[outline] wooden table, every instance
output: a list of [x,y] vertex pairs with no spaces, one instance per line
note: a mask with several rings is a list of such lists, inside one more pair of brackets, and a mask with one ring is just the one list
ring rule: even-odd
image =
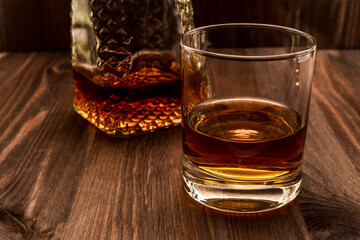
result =
[[[0,205],[21,221],[29,230],[30,239],[347,239],[360,239],[360,50],[343,51],[329,50],[318,52],[315,72],[307,141],[304,160],[302,189],[299,197],[289,206],[271,213],[245,215],[227,214],[206,208],[190,199],[184,191],[182,185],[182,160],[181,129],[177,128],[126,140],[114,139],[98,131],[74,112],[72,106],[72,88],[71,69],[69,53],[1,53],[0,61]],[[0,212],[0,239],[12,239],[5,236],[11,233],[14,238],[27,235],[16,227],[6,224],[7,214]]]

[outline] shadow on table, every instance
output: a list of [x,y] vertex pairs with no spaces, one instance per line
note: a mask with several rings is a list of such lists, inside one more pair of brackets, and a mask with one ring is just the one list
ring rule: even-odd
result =
[[[298,198],[297,198],[287,206],[271,211],[263,213],[240,214],[223,212],[205,207],[191,199],[185,192],[184,195],[184,201],[186,202],[189,215],[196,215],[198,219],[202,216],[205,219],[203,223],[210,232],[213,239],[305,239],[308,235],[305,224],[300,212]],[[195,227],[201,227],[199,224]]]

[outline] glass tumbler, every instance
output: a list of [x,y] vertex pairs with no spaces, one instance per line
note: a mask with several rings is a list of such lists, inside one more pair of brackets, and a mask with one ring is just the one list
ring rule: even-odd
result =
[[316,42],[312,36],[298,30],[280,26],[260,24],[221,24],[194,29],[184,34],[181,42],[182,60],[182,94],[183,164],[184,168],[183,175],[186,190],[193,199],[209,207],[229,212],[260,212],[278,208],[287,204],[298,195],[301,182],[301,170],[306,134],[311,91],[311,85],[315,58]]

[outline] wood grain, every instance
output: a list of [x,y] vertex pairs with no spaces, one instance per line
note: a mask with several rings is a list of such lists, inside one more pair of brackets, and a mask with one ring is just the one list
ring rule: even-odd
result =
[[70,49],[70,4],[71,0],[24,0],[0,0],[0,50],[13,51],[32,51],[36,50],[47,51],[55,50],[60,51]]
[[194,10],[194,19],[197,26],[228,22],[246,22],[267,23],[287,26],[296,28],[312,34],[317,40],[319,48],[360,48],[360,1],[356,0],[349,0],[345,1],[341,0],[269,0],[265,1],[261,0],[254,0],[250,1],[246,0],[227,0],[223,1],[213,0],[205,1],[193,0]]
[[360,99],[359,95],[360,79],[360,55],[347,51],[326,51],[318,54],[313,85],[312,98],[308,136],[306,148],[304,170],[304,181],[300,207],[310,233],[316,239],[360,239],[360,187],[359,183],[360,173]]
[[[245,0],[193,0],[196,27],[197,26],[228,22],[253,22],[268,23],[294,27],[308,32],[316,37],[320,48],[360,48],[360,1],[356,0],[256,0],[249,1]],[[0,0],[0,51],[51,51],[68,50],[70,46],[70,0]]]
[[[360,50],[318,52],[313,88],[313,93],[303,175],[303,183],[300,197],[287,207],[271,213],[240,215],[223,213],[205,208],[189,198],[182,187],[182,166],[181,129],[175,128],[153,134],[122,140],[108,137],[95,129],[72,110],[72,88],[69,53],[0,53],[0,117],[0,198],[0,205],[20,220],[30,231],[31,239],[228,239],[360,239],[360,169],[360,111],[359,107],[360,77]],[[10,230],[16,233],[0,216],[0,239],[5,239]]]

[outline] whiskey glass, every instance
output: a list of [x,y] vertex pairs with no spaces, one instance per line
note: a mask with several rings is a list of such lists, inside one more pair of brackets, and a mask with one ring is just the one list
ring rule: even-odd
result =
[[192,198],[209,207],[225,211],[247,213],[267,211],[281,207],[289,203],[298,195],[301,182],[301,170],[306,134],[316,47],[316,40],[308,34],[298,30],[286,27],[262,24],[219,24],[194,29],[184,34],[181,41],[182,85],[183,173],[185,190]]

